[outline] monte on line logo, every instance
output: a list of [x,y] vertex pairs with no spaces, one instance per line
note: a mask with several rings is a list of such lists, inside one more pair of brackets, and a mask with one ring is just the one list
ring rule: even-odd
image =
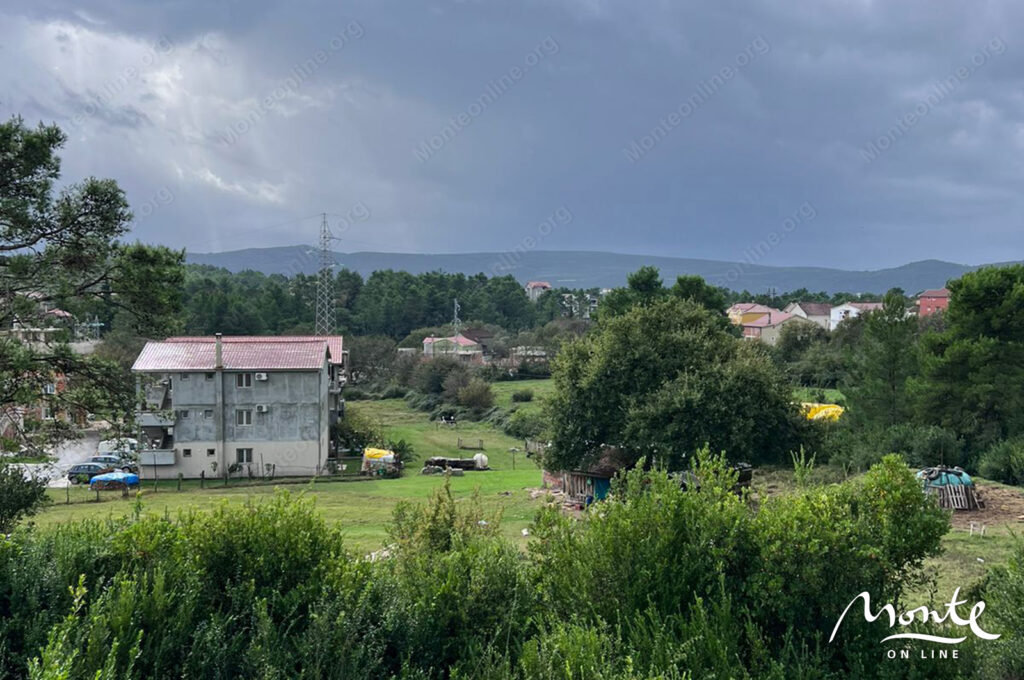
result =
[[[960,590],[958,586],[949,601],[945,605],[945,613],[922,606],[907,610],[897,616],[895,607],[891,604],[886,604],[873,614],[871,610],[870,593],[866,591],[860,593],[851,600],[838,619],[829,639],[829,644],[834,640],[845,617],[858,600],[863,600],[865,622],[872,623],[887,614],[890,629],[910,626],[916,623],[927,624],[941,624],[946,622],[957,627],[968,627],[971,633],[980,639],[989,640],[997,640],[1001,635],[986,632],[977,621],[985,609],[985,601],[978,601],[972,606],[967,618],[962,618],[957,610],[958,606],[967,604],[967,600],[959,599]],[[967,641],[967,636],[954,637],[914,631],[894,633],[880,640],[880,644],[895,640],[917,640],[944,645],[955,645]],[[888,658],[895,659],[923,658],[958,659],[958,649],[920,649],[918,654],[912,654],[909,648],[887,649],[885,653]]]

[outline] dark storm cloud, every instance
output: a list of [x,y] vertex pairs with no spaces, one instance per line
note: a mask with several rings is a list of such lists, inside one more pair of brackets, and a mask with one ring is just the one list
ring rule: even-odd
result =
[[[573,218],[547,233],[537,248],[605,250],[747,261],[756,250],[758,264],[804,264],[871,268],[933,257],[973,263],[1021,258],[1020,199],[1024,55],[1009,29],[1024,20],[1024,7],[1009,0],[984,3],[759,0],[745,3],[598,2],[350,2],[341,7],[319,3],[59,2],[51,0],[0,18],[2,108],[73,127],[65,156],[65,171],[116,177],[146,212],[135,228],[138,238],[209,250],[315,241],[316,220],[264,228],[323,211],[344,215],[360,204],[373,216],[344,232],[340,248],[431,251],[514,250],[554,211],[569,205]],[[789,230],[787,220],[811,204],[816,216]],[[83,119],[82,108],[105,92],[101,105]],[[767,251],[760,245],[784,233]]]

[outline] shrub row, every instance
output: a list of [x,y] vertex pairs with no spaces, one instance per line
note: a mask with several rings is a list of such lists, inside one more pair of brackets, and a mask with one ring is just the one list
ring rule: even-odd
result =
[[[340,530],[326,525],[308,501],[281,494],[266,504],[178,516],[81,523],[49,530],[23,529],[0,544],[0,668],[6,677],[68,678],[231,677],[347,678],[658,678],[709,677],[807,678],[848,677],[968,677],[980,669],[1018,669],[1021,622],[1009,605],[1002,630],[1006,644],[982,659],[973,643],[961,645],[959,662],[888,662],[877,642],[888,628],[849,620],[833,645],[826,640],[840,612],[855,594],[869,589],[875,602],[895,601],[925,558],[936,553],[949,519],[924,497],[910,471],[897,457],[886,458],[859,481],[809,489],[753,508],[730,491],[735,478],[722,460],[699,456],[700,493],[686,493],[666,473],[634,471],[614,483],[612,497],[576,520],[551,507],[538,514],[526,555],[498,535],[499,518],[483,513],[478,501],[454,503],[445,485],[427,507],[400,505],[395,512],[386,559],[370,560],[345,551]],[[1021,556],[986,585],[993,602],[1017,603],[1022,592]]]

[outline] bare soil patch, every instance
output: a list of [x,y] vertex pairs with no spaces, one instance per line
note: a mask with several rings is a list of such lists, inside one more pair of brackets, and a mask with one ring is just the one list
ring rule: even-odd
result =
[[987,529],[996,528],[1003,529],[1007,528],[1024,529],[1024,490],[998,485],[978,483],[977,488],[985,505],[983,509],[967,511],[954,511],[952,519],[952,523],[955,528],[969,530],[971,521],[975,524],[975,530],[979,530],[983,523]]

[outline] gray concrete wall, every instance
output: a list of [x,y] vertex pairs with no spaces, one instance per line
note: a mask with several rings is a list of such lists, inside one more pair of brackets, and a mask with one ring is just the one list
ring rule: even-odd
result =
[[[321,430],[327,421],[327,380],[325,371],[291,371],[267,372],[268,380],[260,381],[253,379],[251,387],[237,387],[236,382],[237,372],[224,372],[224,438],[229,441],[315,441],[321,438]],[[178,411],[189,410],[189,418],[178,418],[174,433],[176,444],[215,441],[219,439],[218,422],[220,415],[216,392],[219,374],[208,381],[203,373],[192,373],[187,380],[182,380],[179,374],[173,374],[173,408]],[[236,411],[241,409],[252,411],[252,425],[237,425]],[[264,403],[269,408],[267,413],[256,413],[256,406]]]

